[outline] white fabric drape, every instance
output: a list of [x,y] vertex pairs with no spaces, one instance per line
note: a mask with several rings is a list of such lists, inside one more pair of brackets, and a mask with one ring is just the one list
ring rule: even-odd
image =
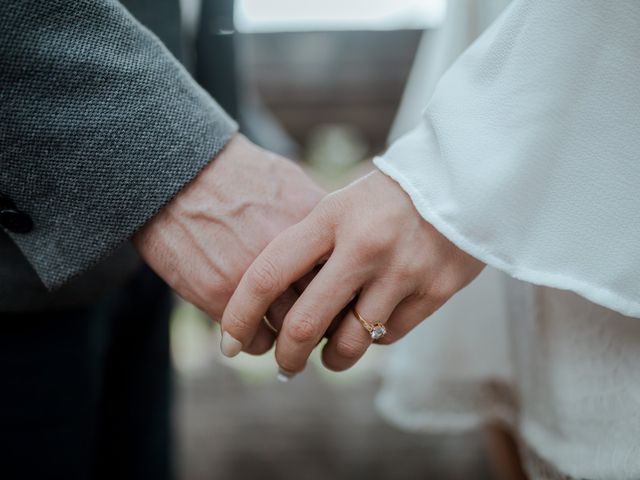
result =
[[446,16],[442,25],[438,28],[425,31],[417,50],[415,58],[403,95],[398,113],[393,123],[388,141],[393,142],[413,128],[420,120],[423,111],[442,76],[455,60],[496,18],[509,4],[510,0],[448,0]]
[[385,155],[375,160],[376,166],[399,182],[412,198],[419,212],[454,243],[483,261],[525,281],[569,290],[626,315],[640,316],[640,116],[640,2],[633,0],[606,2],[574,0],[517,0],[457,61],[441,79],[419,125],[413,132],[394,143]]
[[[397,180],[408,193],[421,214],[453,242],[490,265],[480,277],[393,349],[377,404],[385,417],[410,430],[460,431],[497,418],[509,424],[520,439],[531,478],[640,479],[640,318],[640,289],[640,52],[640,1],[603,2],[572,0],[517,0],[444,75],[417,127],[374,161],[379,168]],[[453,60],[454,51],[500,8],[495,0],[450,0],[454,7],[438,39],[444,43],[456,38],[447,54],[432,56],[439,46],[421,47],[396,125],[407,125],[433,89],[433,73]]]

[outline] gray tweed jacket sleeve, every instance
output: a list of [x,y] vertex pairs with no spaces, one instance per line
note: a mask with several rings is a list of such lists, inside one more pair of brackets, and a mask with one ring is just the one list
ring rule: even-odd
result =
[[236,125],[196,83],[154,35],[141,25],[116,0],[3,0],[0,4],[0,191],[31,217],[35,227],[29,234],[9,234],[49,289],[53,289],[95,264],[128,238],[163,206],[219,152],[236,130]]

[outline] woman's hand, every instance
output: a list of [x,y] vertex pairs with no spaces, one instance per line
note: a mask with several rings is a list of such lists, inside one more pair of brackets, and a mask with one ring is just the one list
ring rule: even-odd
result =
[[[326,260],[321,269],[287,314],[277,339],[276,358],[283,372],[292,375],[303,369],[310,354],[334,319],[356,296],[355,309],[370,324],[386,324],[387,335],[378,341],[387,344],[398,340],[438,308],[480,273],[484,264],[457,248],[419,215],[408,196],[394,180],[377,171],[324,198],[308,217],[279,235],[258,257],[244,275],[224,312],[222,323],[223,335],[235,338],[244,345],[251,343],[263,316],[270,306],[289,286]],[[365,353],[373,338],[350,310],[330,338],[323,351],[323,363],[332,370],[343,370],[352,366]]]

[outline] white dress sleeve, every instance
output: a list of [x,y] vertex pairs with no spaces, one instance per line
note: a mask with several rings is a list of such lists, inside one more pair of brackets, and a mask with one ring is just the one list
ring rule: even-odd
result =
[[394,143],[384,155],[374,160],[378,168],[399,182],[412,199],[420,214],[463,250],[514,277],[532,283],[573,291],[596,303],[629,316],[640,317],[640,1],[516,0],[443,76],[417,128]]

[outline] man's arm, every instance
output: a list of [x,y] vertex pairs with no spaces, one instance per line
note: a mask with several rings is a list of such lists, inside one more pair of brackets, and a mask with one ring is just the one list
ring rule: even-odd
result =
[[128,238],[164,206],[219,153],[235,132],[237,126],[192,79],[155,36],[137,22],[118,2],[111,0],[82,0],[12,1],[0,2],[0,15],[3,24],[0,30],[0,193],[34,224],[32,229],[16,228],[7,222],[4,226],[48,288],[55,288],[99,261]]

